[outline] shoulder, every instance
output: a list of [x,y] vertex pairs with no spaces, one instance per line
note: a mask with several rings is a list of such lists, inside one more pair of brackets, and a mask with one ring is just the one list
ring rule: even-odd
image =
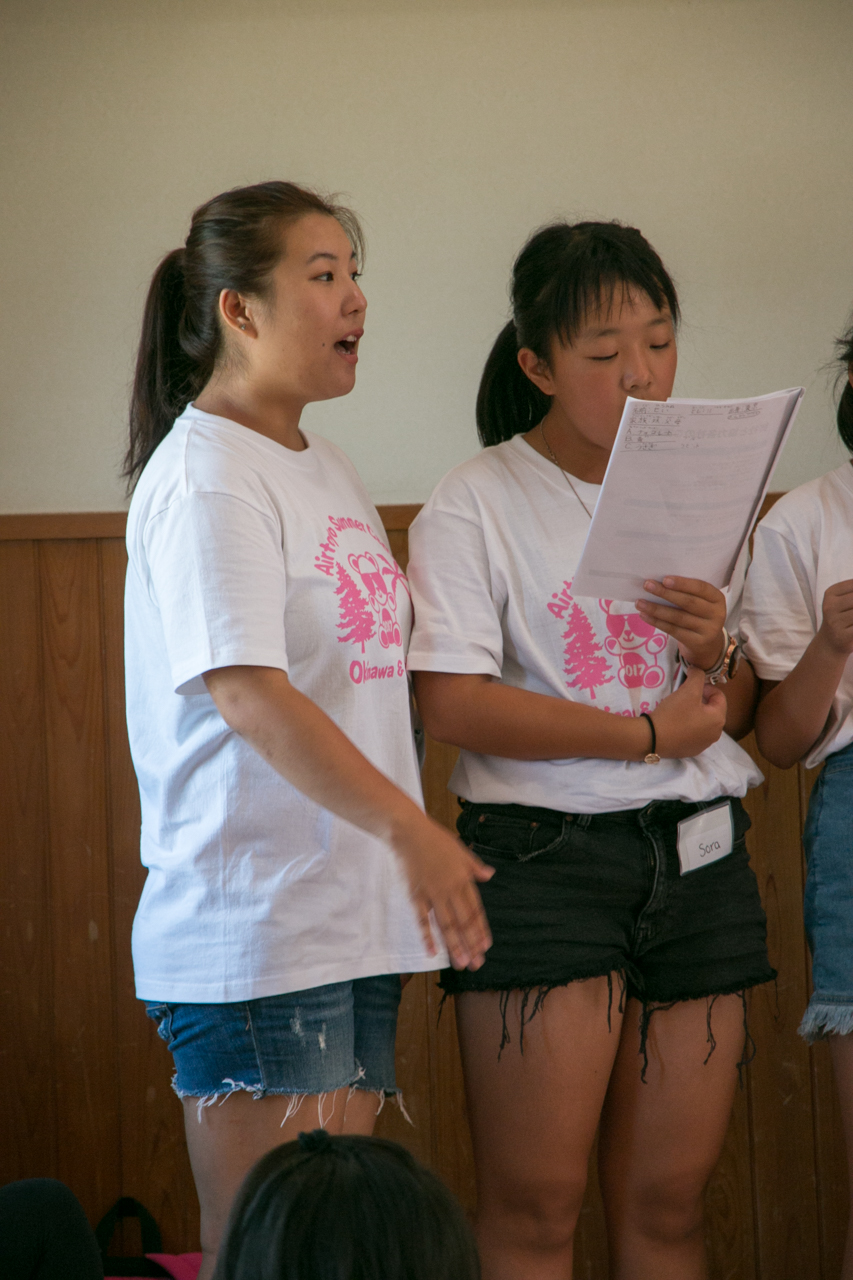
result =
[[133,537],[157,525],[173,526],[195,518],[200,504],[211,505],[204,500],[210,499],[221,508],[248,514],[252,511],[275,522],[277,518],[273,491],[274,481],[265,448],[267,441],[249,429],[187,409],[176,421],[172,429],[156,449],[140,478],[132,499],[128,520],[128,545]]
[[784,494],[773,506],[760,523],[756,531],[759,536],[768,533],[778,535],[793,543],[812,540],[833,513],[847,511],[849,523],[853,526],[853,467],[848,463]]
[[509,441],[482,449],[480,453],[458,465],[442,477],[417,519],[423,523],[438,512],[478,518],[485,504],[505,496],[519,466],[517,437]]

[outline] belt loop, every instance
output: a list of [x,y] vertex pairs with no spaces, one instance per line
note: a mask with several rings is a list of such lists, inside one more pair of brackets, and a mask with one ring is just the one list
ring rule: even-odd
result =
[[572,819],[580,829],[586,831],[589,827],[593,815],[587,814],[580,814],[576,815],[571,815]]

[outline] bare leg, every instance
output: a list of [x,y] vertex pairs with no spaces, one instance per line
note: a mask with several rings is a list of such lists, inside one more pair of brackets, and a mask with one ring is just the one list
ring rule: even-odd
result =
[[725,1139],[744,1041],[742,1001],[737,995],[716,998],[711,1014],[716,1047],[707,1062],[707,1000],[685,1001],[653,1014],[649,1030],[647,1083],[642,1083],[639,1028],[640,1004],[629,1000],[623,1023],[621,1041],[603,1111],[599,1143],[599,1169],[608,1227],[613,1280],[704,1280],[707,1274],[703,1238],[703,1195]]
[[511,994],[506,1019],[513,1039],[498,1059],[502,1028],[498,992],[466,993],[458,997],[456,1005],[477,1174],[479,1204],[476,1222],[484,1280],[571,1280],[574,1232],[586,1184],[588,1158],[618,1043],[621,1020],[616,997],[612,1004],[608,1029],[608,979],[597,978],[552,990],[524,1032],[524,1053],[519,1052],[520,993]]
[[294,1139],[304,1131],[324,1126],[330,1133],[351,1132],[371,1134],[377,1106],[376,1095],[359,1090],[348,1100],[349,1088],[343,1088],[333,1094],[306,1096],[296,1112],[282,1124],[290,1099],[287,1095],[269,1095],[258,1100],[241,1090],[199,1111],[197,1098],[183,1098],[185,1130],[190,1159],[201,1210],[201,1238],[203,1258],[198,1280],[210,1280],[232,1201],[245,1176],[258,1159],[276,1146]]
[[851,1188],[851,1208],[849,1218],[841,1280],[853,1280],[853,1035],[832,1035],[830,1039],[830,1047],[841,1112],[845,1142],[849,1177]]

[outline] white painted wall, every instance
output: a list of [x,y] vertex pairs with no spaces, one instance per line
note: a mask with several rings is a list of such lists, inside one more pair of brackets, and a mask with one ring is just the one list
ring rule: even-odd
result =
[[678,279],[685,311],[677,392],[710,396],[754,395],[803,381],[810,390],[773,487],[790,487],[838,463],[824,364],[853,302],[853,4],[844,0],[349,0],[4,0],[0,20],[0,512],[112,509],[124,501],[116,472],[122,451],[126,395],[144,292],[158,258],[183,240],[192,208],[225,187],[281,175],[345,193],[366,221],[370,250],[364,284],[370,304],[357,390],[345,400],[308,409],[306,424],[331,436],[351,454],[377,501],[421,501],[444,471],[476,450],[472,405],[482,361],[506,314],[508,267],[529,230],[556,215],[618,217],[641,226]]

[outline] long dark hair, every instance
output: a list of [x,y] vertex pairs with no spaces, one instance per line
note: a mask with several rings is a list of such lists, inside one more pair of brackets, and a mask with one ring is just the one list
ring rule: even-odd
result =
[[839,371],[839,380],[844,379],[844,386],[837,407],[837,422],[839,435],[845,447],[849,452],[853,453],[853,387],[849,380],[849,373],[853,360],[853,317],[846,331],[835,343],[838,363],[841,367]]
[[223,336],[218,316],[218,297],[224,288],[261,298],[268,292],[270,276],[285,250],[283,228],[310,212],[333,216],[343,227],[360,262],[363,257],[363,235],[354,213],[313,191],[288,182],[272,181],[223,192],[194,211],[185,246],[168,253],[155,271],[147,297],[130,406],[130,437],[123,472],[131,489],[156,448],[187,405],[206,385],[223,353]]
[[534,427],[547,413],[551,399],[534,385],[519,366],[517,356],[522,346],[531,349],[542,361],[549,361],[553,339],[570,344],[591,309],[611,305],[617,290],[634,289],[645,293],[659,310],[668,307],[675,325],[681,316],[676,289],[658,254],[637,229],[615,222],[555,223],[541,228],[530,237],[514,262],[511,291],[512,318],[500,333],[485,364],[477,398],[476,417],[480,439],[484,445],[497,444]]
[[329,1136],[324,1130],[316,1130],[269,1152],[251,1169],[234,1202],[215,1271],[215,1280],[403,1280],[479,1280],[480,1270],[475,1242],[462,1210],[444,1184],[394,1141],[355,1136]]

